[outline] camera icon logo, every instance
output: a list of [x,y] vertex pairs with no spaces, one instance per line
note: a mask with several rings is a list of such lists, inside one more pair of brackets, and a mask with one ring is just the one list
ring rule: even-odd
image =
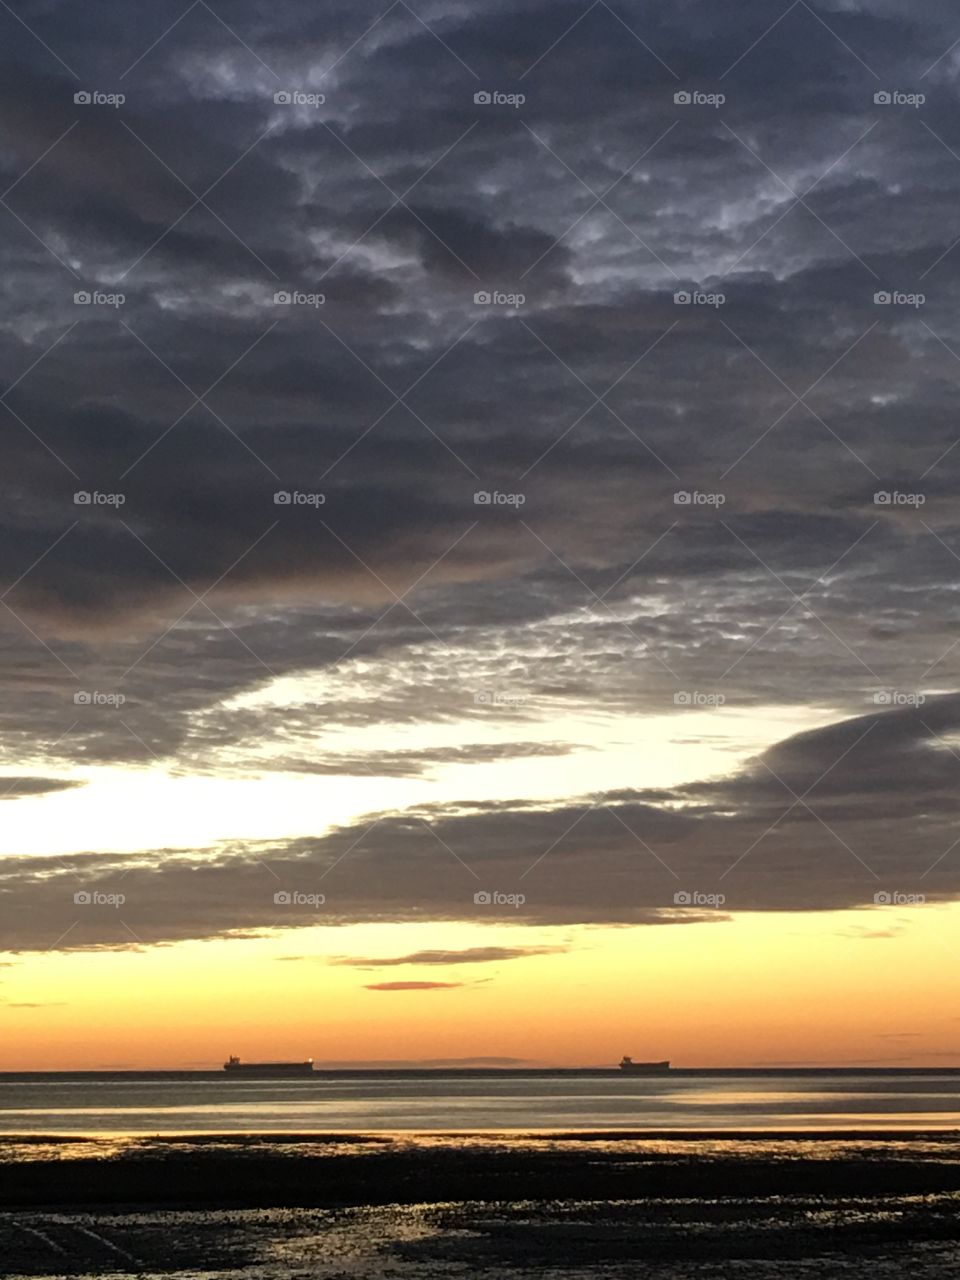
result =
[[288,891],[281,890],[274,893],[273,900],[276,905],[290,905],[292,900],[292,894]]
[[78,91],[74,93],[73,98],[74,103],[78,105],[89,105],[92,100],[90,91]]
[[874,493],[873,500],[875,505],[890,505],[893,497],[889,491],[878,491]]
[[273,298],[274,304],[279,304],[288,305],[292,303],[292,296],[290,292],[286,291],[276,291]]
[[878,291],[874,293],[873,300],[875,305],[890,305],[892,302],[892,294],[888,291]]
[[90,905],[92,901],[92,894],[88,891],[76,891],[73,896],[73,900],[76,905]]
[[683,290],[675,291],[673,300],[676,305],[689,305],[692,299],[690,292]]
[[90,305],[92,302],[92,296],[89,291],[82,290],[74,293],[73,298],[74,304],[79,305]]
[[692,704],[692,699],[691,694],[687,691],[679,691],[674,694],[673,699],[675,705],[682,706],[687,706]]
[[492,900],[491,892],[487,891],[477,891],[473,896],[474,903],[478,905],[490,905]]
[[692,497],[690,491],[676,491],[673,496],[674,505],[691,505]]
[[892,705],[893,699],[891,694],[886,691],[879,691],[874,694],[873,699],[875,705],[881,706]]
[[873,96],[874,105],[889,105],[892,101],[892,97],[890,91],[876,91]]
[[892,896],[890,892],[886,891],[879,891],[874,894],[874,903],[877,905],[890,905],[892,902]]
[[473,299],[475,305],[489,305],[492,301],[491,294],[487,291],[482,290],[475,292]]
[[676,105],[689,105],[691,102],[691,94],[689,91],[679,90],[673,94],[673,100]]
[[73,501],[75,505],[90,505],[92,500],[91,493],[88,491],[76,491],[73,496]]
[[478,91],[474,93],[473,98],[474,104],[479,105],[489,105],[491,102],[491,94],[487,91]]
[[474,505],[491,505],[492,499],[492,494],[488,491],[478,491],[473,494]]
[[289,105],[292,101],[292,95],[290,91],[276,91],[273,97],[274,103],[280,105]]
[[273,501],[275,505],[291,505],[292,501],[292,494],[288,491],[276,491],[273,496]]
[[92,698],[90,693],[86,691],[76,691],[73,696],[73,701],[75,705],[90,705],[92,701]]
[[688,891],[676,891],[673,896],[673,901],[675,905],[690,905],[692,901],[692,894]]

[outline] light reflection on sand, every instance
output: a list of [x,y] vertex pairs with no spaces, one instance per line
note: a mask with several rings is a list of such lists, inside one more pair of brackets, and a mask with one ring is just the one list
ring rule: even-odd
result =
[[0,1244],[8,1277],[52,1280],[65,1272],[87,1280],[134,1275],[156,1280],[174,1273],[182,1280],[355,1280],[439,1280],[468,1274],[472,1280],[628,1280],[642,1274],[645,1280],[803,1280],[831,1276],[852,1280],[940,1280],[957,1272],[957,1194],[868,1200],[773,1197],[764,1199],[537,1202],[524,1201],[445,1203],[339,1209],[179,1211],[73,1215],[62,1213],[33,1214],[15,1223],[0,1213]]
[[133,1156],[161,1159],[184,1154],[242,1153],[252,1159],[265,1154],[293,1159],[308,1153],[314,1156],[329,1154],[374,1159],[381,1154],[480,1150],[499,1153],[590,1151],[607,1155],[782,1160],[808,1159],[833,1160],[840,1158],[873,1159],[903,1158],[960,1161],[960,1131],[906,1132],[878,1128],[871,1136],[866,1130],[856,1135],[835,1136],[828,1131],[763,1131],[747,1137],[698,1132],[654,1136],[619,1132],[581,1133],[478,1132],[413,1134],[406,1132],[349,1135],[316,1133],[289,1135],[216,1133],[145,1136],[140,1133],[59,1137],[39,1135],[10,1135],[0,1143],[0,1163],[84,1159],[113,1160]]

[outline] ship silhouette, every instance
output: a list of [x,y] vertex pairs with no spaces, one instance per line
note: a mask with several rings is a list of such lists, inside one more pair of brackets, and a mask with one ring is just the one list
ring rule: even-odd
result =
[[656,1061],[636,1062],[628,1055],[624,1056],[618,1065],[621,1072],[636,1074],[663,1074],[669,1072],[670,1068],[669,1060]]
[[239,1057],[232,1054],[224,1064],[223,1068],[226,1073],[248,1076],[281,1077],[309,1075],[313,1074],[313,1058],[300,1062],[242,1062]]

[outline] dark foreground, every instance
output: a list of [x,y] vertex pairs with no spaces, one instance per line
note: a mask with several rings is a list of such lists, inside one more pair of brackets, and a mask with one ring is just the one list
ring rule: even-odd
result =
[[15,1141],[0,1149],[0,1274],[7,1276],[181,1276],[249,1280],[433,1277],[577,1280],[581,1277],[766,1280],[776,1276],[910,1277],[915,1280],[960,1275],[960,1142],[955,1134],[884,1137],[664,1138],[580,1134],[554,1137],[387,1139],[284,1138],[77,1142]]

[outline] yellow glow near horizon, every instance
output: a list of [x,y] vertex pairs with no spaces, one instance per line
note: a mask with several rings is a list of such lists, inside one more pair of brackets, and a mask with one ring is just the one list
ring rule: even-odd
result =
[[[614,1063],[622,1053],[673,1060],[676,1065],[946,1064],[956,1051],[960,1023],[950,1015],[958,906],[883,911],[747,915],[713,924],[548,928],[456,922],[303,927],[252,938],[186,942],[131,951],[59,952],[13,956],[0,973],[0,1001],[6,1032],[0,1045],[0,1069],[217,1068],[228,1054],[357,1062],[502,1057],[538,1064],[576,1065]],[[89,783],[73,791],[7,802],[0,851],[9,855],[209,847],[224,839],[269,840],[318,835],[375,811],[475,800],[567,802],[591,793],[672,786],[732,772],[749,757],[791,734],[836,720],[830,708],[728,708],[617,718],[594,710],[505,724],[499,719],[337,730],[310,749],[353,756],[503,741],[567,741],[589,748],[570,755],[439,766],[419,778],[243,773],[241,748],[218,776],[173,776],[159,769],[97,768],[80,773]],[[329,964],[333,954],[374,958],[492,946],[561,948],[517,959],[359,968]],[[378,981],[453,984],[426,990],[367,990]]]
[[[675,1065],[947,1065],[960,1060],[960,1022],[954,1014],[958,981],[955,962],[960,905],[832,913],[739,916],[728,922],[649,927],[529,928],[458,923],[316,927],[251,939],[185,943],[130,952],[49,953],[15,958],[1,971],[7,1033],[0,1048],[0,1069],[218,1068],[230,1051],[249,1058],[284,1057],[350,1062],[511,1056],[533,1064],[610,1065],[625,1051],[637,1057],[669,1057]],[[486,963],[410,965],[363,969],[329,964],[332,956],[373,958],[488,947],[568,946],[570,950]],[[462,984],[430,990],[369,991],[366,984],[409,981]],[[896,937],[869,937],[895,928]]]

